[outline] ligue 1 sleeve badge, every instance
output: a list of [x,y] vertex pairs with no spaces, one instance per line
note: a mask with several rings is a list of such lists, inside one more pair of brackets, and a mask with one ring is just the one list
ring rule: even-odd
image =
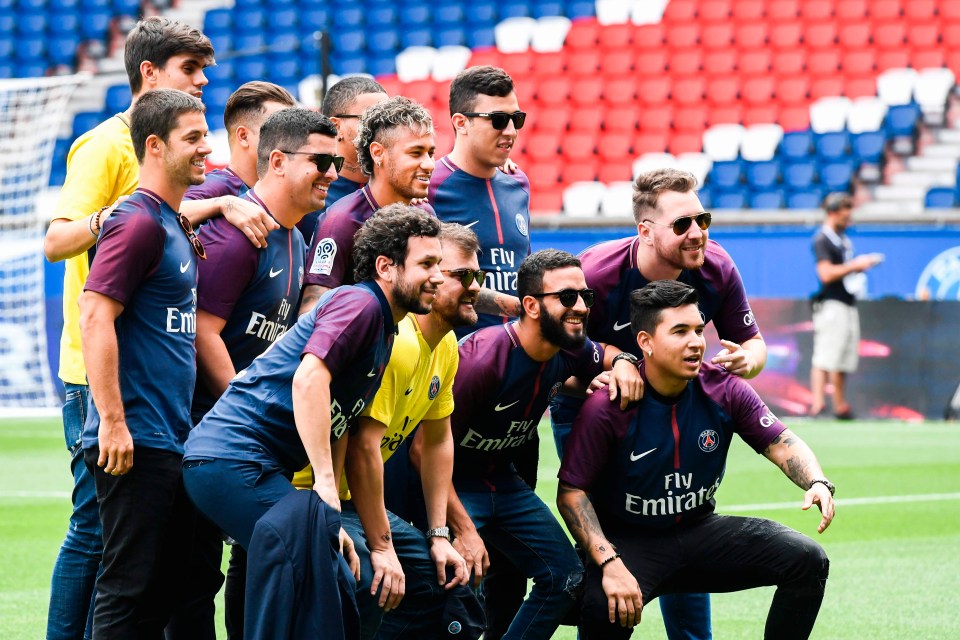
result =
[[698,444],[701,450],[707,453],[709,453],[717,449],[719,445],[719,436],[715,430],[708,429],[701,432],[698,438]]

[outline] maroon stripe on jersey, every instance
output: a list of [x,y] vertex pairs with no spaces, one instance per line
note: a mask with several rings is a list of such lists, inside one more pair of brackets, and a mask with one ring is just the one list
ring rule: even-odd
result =
[[487,178],[486,183],[487,191],[490,199],[494,214],[498,237],[498,241],[502,245],[504,242],[499,210],[493,190],[491,181]]

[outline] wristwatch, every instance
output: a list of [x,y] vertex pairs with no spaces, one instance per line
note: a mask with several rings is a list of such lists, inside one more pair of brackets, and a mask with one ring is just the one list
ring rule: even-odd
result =
[[440,538],[446,538],[449,542],[451,538],[450,534],[450,530],[448,526],[443,526],[430,529],[425,534],[427,538],[437,537]]
[[614,357],[611,364],[611,368],[616,365],[619,360],[625,360],[629,362],[635,366],[638,366],[638,358],[631,353],[624,351]]
[[826,479],[814,479],[810,481],[808,489],[813,487],[813,485],[819,483],[824,485],[829,491],[832,497],[835,493],[835,485]]

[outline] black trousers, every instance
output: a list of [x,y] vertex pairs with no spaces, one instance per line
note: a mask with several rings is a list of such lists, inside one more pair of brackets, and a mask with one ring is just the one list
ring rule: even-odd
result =
[[[821,604],[829,569],[829,561],[823,549],[810,538],[774,521],[763,519],[712,514],[692,524],[661,531],[628,532],[604,530],[608,539],[615,545],[624,563],[638,581],[645,605],[660,595],[670,593],[730,592],[763,586],[777,586],[765,625],[765,638],[779,639],[808,638],[812,630]],[[633,631],[608,622],[607,600],[601,587],[602,570],[592,563],[586,568],[584,597],[579,628],[581,640],[629,638]]]

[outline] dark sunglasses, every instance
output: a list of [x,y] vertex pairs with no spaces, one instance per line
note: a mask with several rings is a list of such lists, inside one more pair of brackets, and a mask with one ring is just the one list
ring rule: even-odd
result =
[[703,212],[698,214],[690,216],[686,216],[675,219],[671,224],[659,223],[648,219],[642,221],[661,226],[672,227],[675,234],[679,236],[685,234],[690,228],[694,220],[701,230],[706,230],[710,227],[712,220],[712,215],[708,212]]
[[442,273],[448,274],[459,281],[464,288],[464,289],[468,289],[475,280],[482,286],[485,280],[486,274],[483,270],[473,270],[465,268],[450,270],[441,270]]
[[495,130],[502,130],[507,127],[508,122],[512,120],[515,128],[519,131],[524,125],[527,113],[521,111],[517,111],[512,114],[498,111],[485,113],[473,112],[462,112],[462,115],[469,117],[481,117],[490,119],[491,125]]
[[341,114],[336,114],[331,117],[335,117],[343,119],[358,119],[362,116],[358,114],[351,114],[339,113]]
[[304,155],[308,156],[308,160],[314,163],[321,174],[326,173],[332,164],[338,173],[340,172],[345,160],[344,156],[340,156],[323,153],[316,153],[289,151],[285,151],[281,150],[281,153],[292,155]]
[[541,298],[547,296],[558,296],[560,303],[567,308],[572,308],[576,305],[578,297],[583,299],[584,305],[588,308],[592,307],[595,301],[595,290],[588,288],[578,290],[574,289],[565,289],[555,292],[547,292],[535,294],[529,294],[535,298]]
[[185,233],[193,248],[198,257],[203,260],[207,259],[204,247],[202,243],[199,239],[190,221],[184,216],[181,213],[177,212],[177,219],[181,228]]

